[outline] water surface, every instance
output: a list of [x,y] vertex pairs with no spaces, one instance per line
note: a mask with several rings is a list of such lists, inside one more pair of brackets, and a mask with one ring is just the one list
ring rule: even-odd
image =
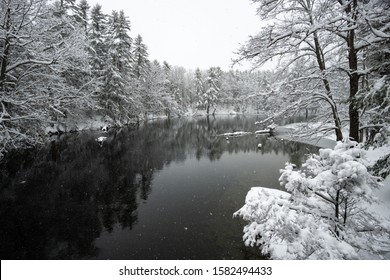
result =
[[[246,248],[242,241],[243,222],[232,218],[232,214],[243,205],[247,191],[253,186],[264,186],[281,189],[278,182],[279,172],[287,160],[300,166],[305,155],[318,149],[308,145],[285,141],[268,135],[250,135],[228,139],[216,135],[227,132],[242,131],[256,131],[255,117],[233,117],[167,120],[149,123],[137,128],[127,128],[109,131],[107,140],[101,147],[95,140],[102,132],[84,132],[55,139],[42,149],[14,154],[2,164],[0,183],[0,249],[2,259],[252,259],[261,257],[256,249]],[[258,149],[259,142],[263,148]]]

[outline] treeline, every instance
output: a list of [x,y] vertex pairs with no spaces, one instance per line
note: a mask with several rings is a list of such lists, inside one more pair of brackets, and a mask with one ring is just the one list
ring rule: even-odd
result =
[[319,124],[314,133],[333,131],[337,140],[348,137],[362,141],[364,134],[375,145],[388,143],[389,136],[390,9],[387,1],[337,1],[331,5],[326,1],[288,1],[274,5],[268,1],[253,0],[259,4],[260,16],[264,19],[283,18],[287,20],[274,20],[272,25],[266,25],[242,47],[238,61],[242,59],[253,60],[255,68],[271,60],[279,64],[279,69],[274,71],[224,71],[218,67],[194,71],[171,65],[167,62],[150,61],[147,47],[141,35],[131,36],[131,23],[123,11],[114,11],[110,14],[105,14],[100,5],[90,6],[86,0],[60,0],[56,1],[38,0],[5,0],[0,2],[0,153],[10,149],[43,142],[47,132],[46,128],[61,123],[71,123],[95,116],[120,126],[161,115],[169,117],[200,113],[211,114],[223,112],[258,113],[266,111],[271,120],[281,116],[285,117],[306,111],[315,112]]
[[130,21],[123,11],[114,11],[110,14],[105,14],[100,5],[90,6],[86,0],[61,0],[57,1],[37,0],[5,0],[0,2],[0,150],[1,154],[12,148],[34,145],[43,141],[47,133],[46,128],[62,122],[71,123],[89,116],[98,115],[109,122],[121,125],[138,121],[155,115],[175,116],[202,110],[210,114],[215,113],[217,103],[233,106],[237,111],[246,109],[248,100],[240,98],[240,94],[254,95],[265,78],[246,72],[224,72],[218,67],[192,72],[181,67],[169,65],[166,61],[162,62],[149,60],[148,49],[141,35],[130,37],[131,26]]

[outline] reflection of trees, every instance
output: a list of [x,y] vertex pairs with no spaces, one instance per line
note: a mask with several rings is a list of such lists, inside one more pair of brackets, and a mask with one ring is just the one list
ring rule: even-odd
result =
[[[148,123],[138,128],[129,128],[112,131],[108,134],[108,139],[101,148],[94,139],[99,135],[92,133],[65,136],[62,140],[52,142],[44,149],[25,152],[21,151],[10,156],[10,160],[2,162],[0,180],[0,251],[2,259],[64,259],[78,259],[97,255],[94,240],[100,235],[102,230],[113,231],[115,225],[131,229],[138,220],[137,211],[139,200],[147,200],[152,190],[154,173],[172,162],[184,161],[188,156],[199,159],[205,157],[211,160],[218,160],[225,153],[249,152],[268,153],[281,153],[290,155],[292,162],[299,165],[309,146],[279,140],[263,135],[256,137],[252,135],[229,139],[229,143],[222,137],[215,136],[224,132],[246,131],[256,131],[254,120],[240,117],[197,119],[188,120],[180,119]],[[262,150],[257,149],[257,143],[262,143]]]

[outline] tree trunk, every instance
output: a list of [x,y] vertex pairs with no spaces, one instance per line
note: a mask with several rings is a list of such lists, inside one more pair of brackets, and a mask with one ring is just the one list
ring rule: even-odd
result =
[[349,108],[350,128],[349,137],[355,141],[359,141],[359,113],[355,97],[357,95],[359,88],[359,77],[357,72],[358,68],[357,57],[357,52],[354,47],[354,41],[355,33],[352,29],[349,34],[348,43],[349,50],[349,54],[348,58],[349,60],[350,76],[349,75],[350,83]]
[[337,190],[335,201],[335,232],[336,236],[339,237],[339,229],[338,225],[339,217],[340,198],[340,190]]
[[336,141],[340,141],[344,138],[343,137],[341,129],[341,123],[336,104],[333,99],[333,98],[329,82],[325,75],[326,68],[324,55],[318,39],[317,32],[313,32],[314,37],[315,49],[317,61],[319,67],[321,71],[322,77],[322,81],[323,81],[326,92],[326,94],[329,100],[328,102],[331,107],[332,113],[333,118],[335,126]]
[[[0,90],[4,90],[5,92],[5,86],[6,74],[8,59],[9,54],[10,42],[8,35],[6,35],[3,50],[1,57],[0,68]],[[10,8],[8,8],[6,12],[6,16],[5,31],[8,32],[10,28],[10,20],[11,22],[10,15]]]
[[[349,101],[349,108],[350,128],[349,137],[355,141],[359,141],[359,113],[357,104],[355,98],[358,92],[359,88],[359,76],[357,71],[358,69],[358,60],[357,55],[358,51],[355,47],[355,30],[353,26],[357,18],[357,0],[353,0],[347,5],[345,12],[350,16],[352,21],[349,25],[350,30],[348,31],[347,38],[348,53],[349,69],[349,82],[350,86]],[[339,0],[339,3],[343,6],[344,2]]]
[[347,219],[348,205],[348,201],[349,200],[345,199],[344,215],[344,222],[343,220],[344,224],[345,226],[346,224]]

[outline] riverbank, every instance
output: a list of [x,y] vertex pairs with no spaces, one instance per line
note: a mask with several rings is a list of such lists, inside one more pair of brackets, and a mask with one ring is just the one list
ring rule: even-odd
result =
[[[277,138],[309,144],[315,145],[322,148],[334,148],[337,142],[330,139],[333,136],[326,135],[322,135],[319,133],[313,134],[312,137],[302,138],[296,137],[298,131],[302,126],[314,128],[317,124],[309,123],[294,123],[288,125],[277,127]],[[369,210],[383,217],[388,220],[388,229],[390,229],[390,176],[387,176],[382,182],[382,187],[374,190],[374,195],[378,198],[377,202],[366,206]],[[375,148],[371,147],[364,151],[363,162],[367,168],[371,167],[380,159],[384,156],[390,153],[390,146],[381,146],[383,147]],[[359,257],[363,259],[381,259],[377,256],[364,252]],[[390,252],[386,255],[386,259],[390,259]],[[251,198],[251,193],[248,193],[249,198]],[[347,136],[347,131],[343,133]]]

